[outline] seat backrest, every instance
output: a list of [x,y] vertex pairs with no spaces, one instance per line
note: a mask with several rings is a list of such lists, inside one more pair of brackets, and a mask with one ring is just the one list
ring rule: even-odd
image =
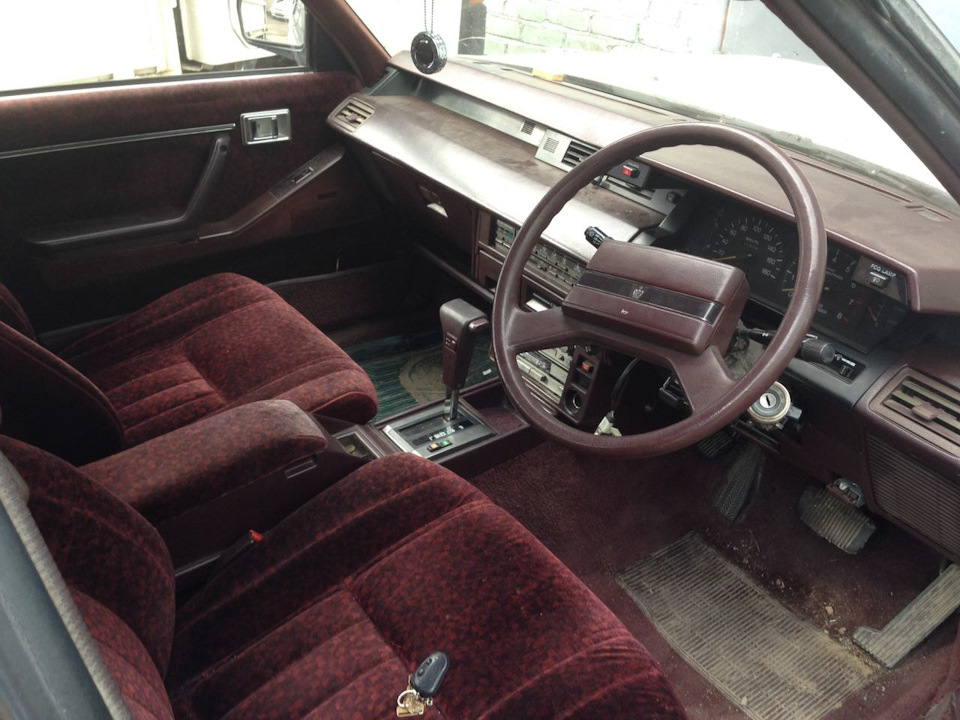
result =
[[27,316],[22,307],[6,286],[0,284],[0,323],[5,323],[30,339],[35,340],[36,338],[34,330]]
[[118,452],[123,446],[123,431],[118,417],[109,400],[91,381],[68,364],[10,325],[0,321],[0,408],[3,416],[0,428],[4,434],[18,438],[79,465]]
[[138,716],[172,719],[173,714],[162,679],[171,655],[175,615],[175,582],[170,554],[156,530],[138,513],[82,472],[62,460],[11,438],[0,437],[0,450],[17,469],[29,488],[29,509],[107,665],[129,707],[147,711],[133,713]]

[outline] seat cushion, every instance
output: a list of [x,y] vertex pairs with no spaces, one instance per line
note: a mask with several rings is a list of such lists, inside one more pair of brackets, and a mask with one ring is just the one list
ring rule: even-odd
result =
[[269,288],[236,274],[219,274],[193,283],[166,295],[137,312],[72,344],[60,356],[87,376],[106,394],[120,416],[127,445],[134,445],[224,409],[262,399],[287,399],[309,412],[319,412],[350,421],[364,423],[376,413],[376,393],[367,375],[334,343]]
[[390,715],[410,673],[430,652],[444,650],[452,666],[435,706],[443,718],[575,718],[616,717],[677,718],[685,716],[664,677],[643,647],[579,580],[523,528],[467,482],[429,462],[407,455],[395,455],[365,466],[299,510],[180,610],[167,684],[177,718],[294,717],[378,718]]

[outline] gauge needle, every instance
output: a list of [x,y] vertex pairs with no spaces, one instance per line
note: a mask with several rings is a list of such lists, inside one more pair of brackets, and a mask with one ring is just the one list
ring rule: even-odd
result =
[[734,255],[728,255],[730,256],[718,257],[720,258],[715,258],[716,261],[721,262],[725,262],[730,260],[734,260],[738,259],[738,256]]
[[874,322],[875,324],[877,321],[877,317],[872,308],[868,306],[867,310]]

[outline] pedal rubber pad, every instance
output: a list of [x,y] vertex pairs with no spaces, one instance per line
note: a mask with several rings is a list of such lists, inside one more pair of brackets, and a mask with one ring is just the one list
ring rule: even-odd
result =
[[853,639],[856,644],[889,669],[894,667],[960,607],[960,567],[952,563],[923,591],[881,630],[861,626],[854,632]]
[[763,450],[757,445],[753,443],[746,443],[742,448],[740,454],[730,467],[723,481],[717,486],[712,495],[711,500],[714,507],[720,514],[731,522],[735,522],[740,516],[745,508],[752,493],[758,482],[764,458]]
[[696,446],[701,455],[708,459],[715,459],[727,453],[737,442],[738,438],[735,433],[727,429],[723,429],[701,441]]
[[799,502],[800,519],[816,534],[848,554],[857,554],[865,545],[876,530],[876,524],[860,510],[849,505],[823,487],[812,486],[805,489]]

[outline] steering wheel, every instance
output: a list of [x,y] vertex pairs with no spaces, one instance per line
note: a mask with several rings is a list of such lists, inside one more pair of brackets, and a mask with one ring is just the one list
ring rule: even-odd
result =
[[[503,265],[493,306],[492,327],[494,351],[507,395],[525,418],[548,437],[575,450],[617,457],[648,457],[688,447],[735,421],[779,378],[798,349],[814,317],[824,282],[827,243],[821,213],[812,188],[795,163],[782,150],[752,132],[714,123],[683,123],[644,130],[612,143],[579,164],[546,193],[520,229]],[[800,249],[795,288],[774,340],[750,370],[738,381],[729,374],[723,356],[730,344],[749,292],[745,275],[739,268],[663,249],[614,241],[603,242],[563,304],[535,313],[522,307],[521,281],[529,256],[552,220],[582,187],[620,162],[662,148],[692,144],[714,146],[740,153],[764,167],[785,192],[796,218]],[[687,418],[662,429],[629,436],[596,435],[564,423],[530,393],[515,359],[519,353],[576,344],[597,344],[671,370],[682,387],[691,412]]]

